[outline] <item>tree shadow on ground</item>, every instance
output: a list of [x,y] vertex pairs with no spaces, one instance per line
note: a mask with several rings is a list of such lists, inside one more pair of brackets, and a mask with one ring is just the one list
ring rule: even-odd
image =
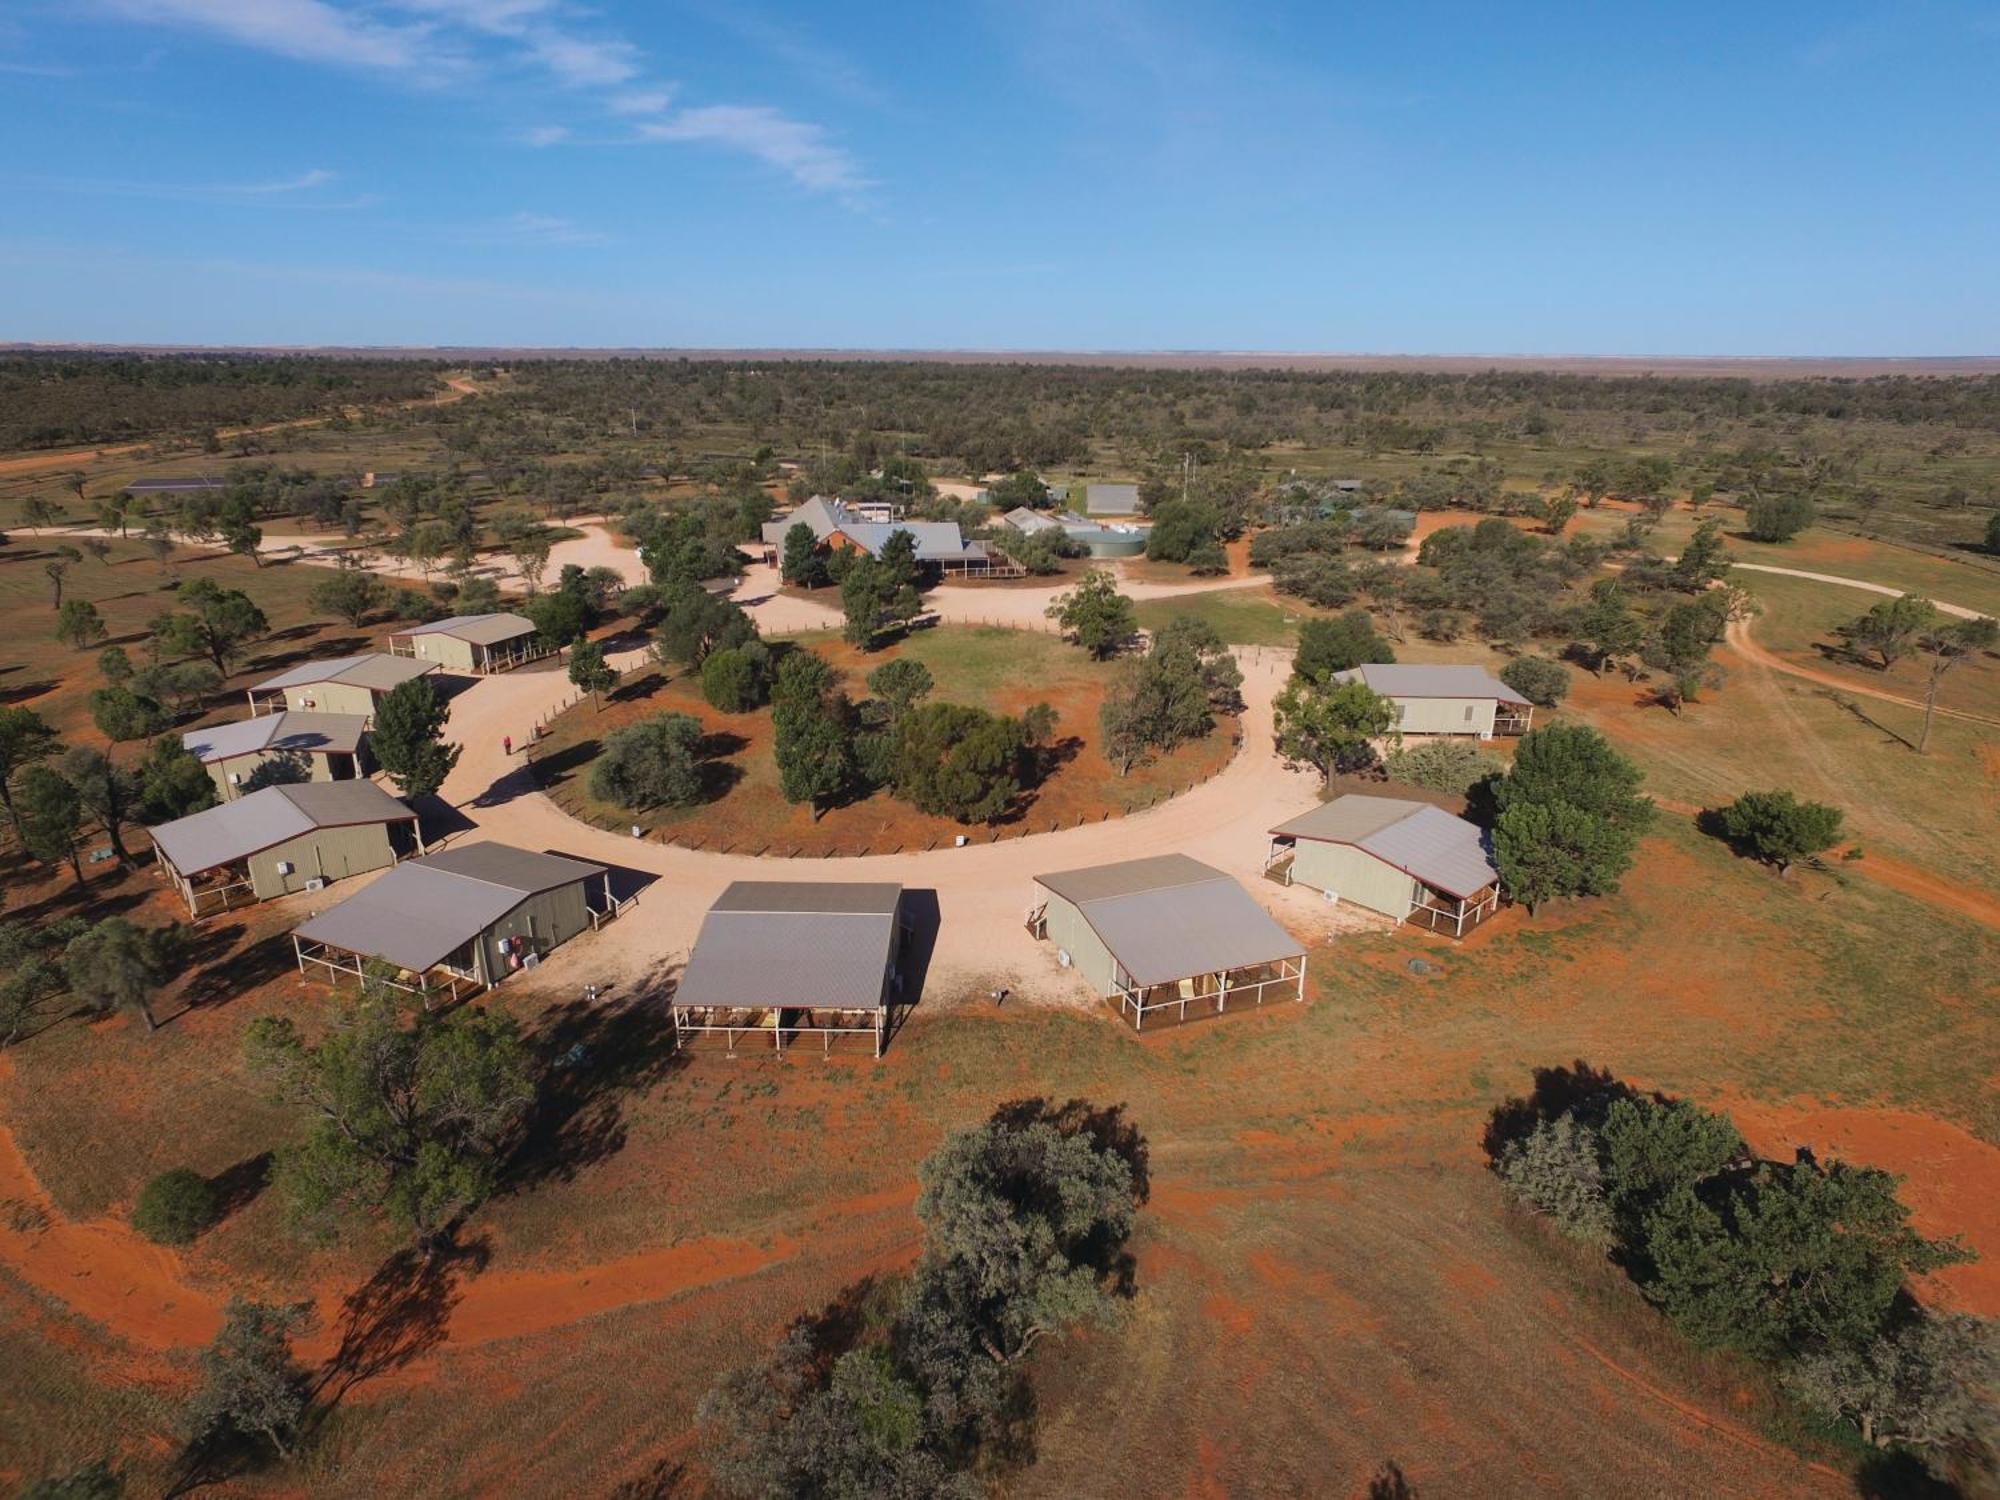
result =
[[548,760],[530,762],[525,759],[491,783],[486,789],[470,799],[467,805],[477,808],[500,806],[541,789],[551,779],[546,770]]
[[216,1193],[216,1210],[214,1222],[218,1224],[255,1201],[267,1184],[274,1155],[268,1150],[237,1162],[207,1180]]
[[1369,1482],[1364,1493],[1367,1500],[1417,1500],[1419,1492],[1410,1484],[1401,1465],[1391,1459],[1383,1462]]
[[629,703],[649,700],[667,685],[665,675],[657,671],[647,671],[633,681],[621,684],[605,695],[605,701],[609,703]]
[[402,1249],[386,1259],[369,1280],[343,1299],[338,1344],[312,1386],[313,1408],[309,1423],[317,1427],[358,1383],[402,1368],[445,1341],[451,1313],[462,1297],[461,1283],[483,1272],[492,1257],[489,1244],[482,1238],[460,1244],[454,1236],[443,1248],[429,1253],[415,1247]]
[[501,1174],[506,1194],[523,1193],[550,1182],[570,1182],[581,1172],[614,1156],[626,1146],[626,1102],[649,1091],[683,1063],[667,1003],[676,970],[658,976],[647,988],[617,1000],[576,1000],[550,1009],[528,1039],[540,1079],[535,1106]]
[[688,1466],[684,1461],[672,1458],[662,1458],[639,1477],[620,1482],[607,1493],[607,1500],[669,1500],[673,1497],[698,1493]]
[[1864,1500],[1962,1500],[1968,1492],[1930,1472],[1916,1456],[1906,1451],[1873,1453],[1862,1461],[1855,1474],[1855,1493]]
[[1568,1065],[1537,1068],[1533,1071],[1534,1085],[1529,1094],[1504,1101],[1492,1110],[1481,1145],[1490,1160],[1497,1161],[1509,1145],[1528,1136],[1538,1125],[1556,1120],[1565,1114],[1574,1114],[1579,1122],[1593,1127],[1601,1126],[1611,1106],[1620,1100],[1640,1097],[1639,1092],[1607,1070],[1596,1068],[1581,1058]]
[[201,934],[188,958],[187,969],[193,976],[182,992],[183,1011],[220,1006],[283,975],[295,966],[295,951],[282,933],[249,944],[239,951],[229,952],[246,930],[241,923]]
[[0,705],[11,705],[42,696],[54,691],[59,685],[57,681],[48,679],[37,679],[10,683],[0,688]]

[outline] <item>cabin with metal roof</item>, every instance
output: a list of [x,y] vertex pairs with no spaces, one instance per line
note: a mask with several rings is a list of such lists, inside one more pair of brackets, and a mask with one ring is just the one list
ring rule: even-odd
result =
[[224,801],[239,798],[254,782],[261,767],[271,767],[279,779],[297,782],[353,781],[366,773],[366,731],[370,720],[364,715],[285,710],[244,720],[185,731],[181,736],[185,747],[205,766]]
[[1411,921],[1458,938],[1492,914],[1500,903],[1499,875],[1486,834],[1474,824],[1426,802],[1356,794],[1340,796],[1272,829],[1265,870],[1276,879],[1318,890],[1334,901],[1347,900],[1401,922]]
[[307,662],[253,685],[247,693],[252,715],[282,710],[358,715],[371,722],[381,698],[402,683],[438,670],[437,664],[376,652]]
[[173,883],[195,918],[240,904],[322,887],[331,881],[383,868],[424,850],[415,813],[372,782],[357,780],[271,786],[149,830],[162,873]]
[[1149,1015],[1172,1009],[1185,1021],[1190,1005],[1220,1014],[1231,1001],[1260,1003],[1269,996],[1303,1001],[1306,952],[1231,876],[1184,855],[1170,854],[1037,876],[1035,882],[1047,895],[1028,915],[1030,934],[1055,944],[1059,964],[1075,969],[1140,1030]]
[[629,903],[614,899],[609,870],[600,864],[489,842],[456,846],[397,866],[348,899],[306,920],[293,933],[300,973],[318,972],[335,981],[347,976],[378,981],[431,1000],[494,985],[512,973],[534,968],[555,948],[583,932],[594,930]]
[[1479,665],[1369,664],[1331,674],[1336,682],[1363,681],[1372,691],[1396,705],[1397,727],[1404,736],[1471,736],[1488,741],[1497,734],[1524,735],[1532,726],[1533,704]]
[[454,616],[391,634],[387,644],[393,654],[433,663],[449,671],[485,675],[505,671],[529,661],[556,654],[558,647],[541,636],[533,622],[511,611],[465,616]]
[[905,1003],[900,959],[909,937],[900,884],[791,881],[736,881],[725,890],[706,915],[670,1005],[677,1034],[682,1041],[705,1035],[721,1035],[732,1052],[739,1038],[769,1036],[776,1053],[801,1036],[819,1035],[827,1052],[839,1036],[872,1036],[875,1056],[881,1056],[897,1006]]

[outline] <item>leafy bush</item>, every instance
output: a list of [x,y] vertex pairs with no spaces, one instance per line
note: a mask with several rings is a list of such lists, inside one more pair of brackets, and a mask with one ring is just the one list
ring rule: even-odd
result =
[[761,641],[752,640],[743,646],[715,651],[706,658],[701,667],[701,683],[704,700],[722,712],[741,713],[760,707],[767,701],[769,686],[769,652]]
[[1307,619],[1300,625],[1294,672],[1305,678],[1317,678],[1331,672],[1344,671],[1369,663],[1392,663],[1396,660],[1392,645],[1375,630],[1372,619],[1366,610],[1354,609],[1335,617]]
[[701,724],[685,713],[661,713],[606,735],[604,751],[591,772],[589,786],[592,796],[634,810],[690,804],[700,799],[703,790],[700,766]]
[[1503,762],[1481,752],[1472,744],[1460,739],[1432,739],[1411,748],[1395,750],[1384,759],[1384,770],[1391,779],[1405,784],[1462,796],[1474,785],[1503,770]]
[[1754,540],[1767,543],[1781,543],[1790,541],[1814,521],[1816,513],[1813,501],[1804,494],[1790,492],[1756,496],[1746,507],[1746,534]]
[[1723,807],[1704,813],[1702,822],[1746,854],[1777,866],[1783,873],[1796,861],[1827,850],[1840,840],[1843,816],[1839,809],[1823,803],[1800,800],[1788,790],[1750,791]]
[[1537,706],[1551,707],[1567,695],[1570,682],[1570,672],[1561,664],[1545,656],[1528,655],[1513,658],[1504,665],[1498,675],[1501,681]]
[[1557,1119],[1539,1122],[1530,1133],[1505,1145],[1495,1169],[1513,1192],[1532,1208],[1550,1218],[1563,1234],[1583,1242],[1602,1246],[1611,1244],[1615,1225],[1604,1187],[1601,1145],[1596,1133],[1567,1112]]
[[156,1175],[141,1188],[131,1218],[133,1227],[148,1239],[161,1244],[186,1245],[202,1231],[214,1223],[220,1211],[219,1192],[208,1178],[191,1168],[178,1167]]

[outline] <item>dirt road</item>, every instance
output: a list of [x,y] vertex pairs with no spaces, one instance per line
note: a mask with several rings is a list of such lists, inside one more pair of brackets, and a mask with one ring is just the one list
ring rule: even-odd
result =
[[[94,460],[137,452],[152,446],[152,442],[133,442],[89,448],[61,450],[0,459],[0,476],[71,469]],[[477,387],[466,377],[453,377],[446,380],[448,391],[398,404],[405,409],[450,404],[477,393]],[[218,436],[224,439],[245,435],[259,435],[277,431],[324,425],[327,417],[307,417],[252,427],[219,430]]]

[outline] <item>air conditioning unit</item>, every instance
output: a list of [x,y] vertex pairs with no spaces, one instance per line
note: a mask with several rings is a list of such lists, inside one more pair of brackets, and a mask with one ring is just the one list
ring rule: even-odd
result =
[[230,772],[228,776],[229,783],[233,786],[241,785],[243,779],[241,773]]
[[285,861],[279,861],[276,865],[276,872],[281,876],[288,876],[294,873],[294,866],[291,862]]
[[1058,949],[1056,956],[1059,965],[1065,968],[1071,967],[1073,961],[1068,949]]
[[308,891],[320,891],[326,887],[327,882],[324,877],[314,877],[306,882],[304,889]]

